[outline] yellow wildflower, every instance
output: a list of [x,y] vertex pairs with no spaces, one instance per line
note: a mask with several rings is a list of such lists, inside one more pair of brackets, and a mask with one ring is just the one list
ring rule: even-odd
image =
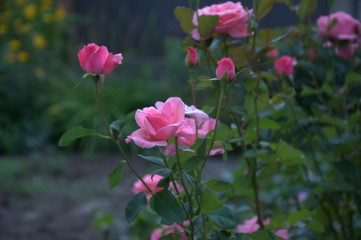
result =
[[15,0],[15,3],[18,5],[23,5],[25,2],[25,0]]
[[46,47],[48,43],[47,41],[42,35],[38,34],[34,36],[32,40],[33,45],[37,48],[40,48],[41,49]]
[[30,57],[29,53],[28,53],[24,51],[21,51],[19,52],[17,57],[20,62],[27,62],[30,58]]
[[29,5],[24,8],[24,12],[23,13],[25,17],[26,18],[30,20],[35,18],[37,10],[35,5],[33,4],[31,4]]
[[8,42],[10,49],[15,51],[19,49],[21,46],[21,42],[18,40],[16,39],[12,39]]
[[59,22],[63,20],[64,18],[66,13],[65,9],[61,7],[57,7],[56,11],[55,12],[55,18],[57,22]]
[[1,24],[0,25],[0,35],[5,35],[6,34],[8,29],[7,30],[7,25]]
[[53,15],[49,13],[47,13],[42,16],[42,20],[46,23],[48,23],[52,22],[53,18]]
[[52,5],[52,0],[42,0],[40,4],[40,8],[42,9],[46,9],[51,7]]

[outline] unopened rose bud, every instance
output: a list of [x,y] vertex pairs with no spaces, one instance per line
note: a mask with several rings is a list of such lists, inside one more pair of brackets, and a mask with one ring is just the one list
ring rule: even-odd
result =
[[219,80],[224,80],[222,79],[229,80],[233,80],[235,76],[235,67],[233,62],[231,58],[222,58],[221,60],[217,62],[218,66],[216,70],[216,75]]
[[185,60],[186,65],[191,68],[195,68],[198,67],[199,63],[199,58],[197,53],[197,49],[192,47],[189,47],[187,53]]

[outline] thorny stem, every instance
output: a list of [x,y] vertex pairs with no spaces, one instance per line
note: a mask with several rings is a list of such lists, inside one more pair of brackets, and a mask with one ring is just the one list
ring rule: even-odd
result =
[[111,131],[108,126],[109,126],[105,118],[103,107],[100,97],[101,86],[101,82],[98,76],[94,79],[95,89],[95,96],[98,109],[101,120],[107,132],[110,136],[113,141],[115,142],[118,149],[122,155],[129,167],[135,175],[142,183],[146,188],[151,195],[154,195],[154,193],[144,181],[140,175],[136,170],[130,161],[125,152],[120,144],[116,139]]

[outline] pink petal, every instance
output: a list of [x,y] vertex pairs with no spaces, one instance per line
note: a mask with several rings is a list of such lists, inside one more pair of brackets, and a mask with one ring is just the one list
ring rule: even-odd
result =
[[152,148],[156,146],[167,146],[167,141],[163,140],[156,140],[149,138],[149,137],[146,132],[145,132],[141,129],[137,129],[139,130],[134,131],[131,135],[126,138],[126,143],[129,143],[130,141],[134,141],[134,143],[138,146],[142,148]]

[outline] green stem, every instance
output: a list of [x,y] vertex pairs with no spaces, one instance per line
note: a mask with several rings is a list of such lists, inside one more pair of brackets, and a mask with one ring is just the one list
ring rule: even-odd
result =
[[[175,178],[173,172],[171,172],[170,177],[170,179],[174,187],[176,193],[179,197],[179,201],[190,222],[191,230],[191,235],[193,240],[194,230],[194,225],[192,217],[187,210],[187,209],[184,204],[180,197],[180,193],[176,183],[175,180]],[[165,167],[170,169],[170,168],[166,159],[166,158],[162,152],[162,157]],[[186,188],[182,185],[184,189]]]
[[207,153],[206,158],[203,162],[200,169],[200,175],[207,161],[214,144],[218,125],[219,125],[220,112],[223,98],[224,92],[224,84],[222,80],[220,82],[221,86],[221,90],[220,95],[218,102],[216,114],[216,123],[211,140],[211,144],[210,145]]
[[101,83],[101,82],[98,77],[94,80],[95,88],[95,96],[98,109],[101,120],[107,132],[111,138],[115,143],[118,149],[122,155],[128,165],[137,178],[139,179],[146,188],[151,195],[154,195],[153,191],[150,189],[148,185],[147,185],[131,163],[125,152],[120,144],[116,139],[108,126],[110,126],[109,125],[106,120],[104,114],[104,112],[100,97]]
[[193,215],[193,205],[192,198],[188,191],[187,186],[185,183],[183,178],[184,178],[183,172],[180,160],[179,151],[178,137],[175,138],[176,155],[176,159],[179,173],[180,177],[180,181],[183,187],[185,193],[188,200],[189,206],[189,213],[191,225],[191,239],[193,239],[194,234]]
[[193,105],[196,106],[196,95],[195,84],[194,73],[194,69],[190,69],[191,84],[192,98]]

